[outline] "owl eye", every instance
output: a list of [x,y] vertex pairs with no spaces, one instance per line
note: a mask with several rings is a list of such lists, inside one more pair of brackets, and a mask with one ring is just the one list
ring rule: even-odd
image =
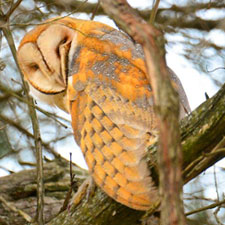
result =
[[66,43],[68,38],[66,36],[60,43],[60,45]]
[[35,72],[36,71],[40,68],[39,67],[36,63],[33,63],[29,65],[29,69]]

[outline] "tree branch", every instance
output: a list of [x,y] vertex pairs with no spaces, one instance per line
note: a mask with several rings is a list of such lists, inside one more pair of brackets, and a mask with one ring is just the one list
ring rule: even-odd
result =
[[187,216],[198,213],[199,212],[200,212],[210,209],[220,206],[224,204],[225,204],[225,200],[222,201],[218,202],[217,202],[204,207],[200,208],[196,210],[191,211],[185,214],[187,215]]
[[131,36],[134,40],[142,45],[145,55],[145,60],[148,73],[147,77],[153,90],[154,104],[159,132],[158,164],[160,181],[159,186],[161,205],[161,224],[165,224],[182,225],[186,224],[184,214],[183,201],[181,200],[183,183],[182,182],[181,166],[182,164],[182,155],[180,143],[179,125],[178,121],[179,115],[179,104],[178,95],[174,90],[170,81],[170,73],[166,64],[165,59],[164,41],[161,32],[157,30],[151,25],[147,25],[145,21],[135,13],[125,0],[118,0],[113,2],[108,0],[102,0],[102,6],[108,15],[111,16],[122,29]]
[[23,0],[19,0],[14,4],[12,4],[9,10],[6,14],[6,17],[9,18],[17,8],[20,4],[22,1]]
[[[0,195],[7,203],[13,207],[7,207],[0,201],[0,224],[23,225],[27,223],[26,219],[29,217],[23,215],[29,215],[32,219],[34,221],[37,206],[36,201],[36,190],[37,192],[36,176],[35,176],[37,172],[36,169],[26,170],[3,177],[0,177],[0,187],[1,191]],[[45,201],[44,217],[46,222],[52,219],[59,211],[62,205],[67,192],[70,186],[70,179],[68,175],[70,169],[69,162],[68,162],[62,158],[58,158],[53,161],[49,162],[44,165]],[[73,171],[76,175],[76,179],[77,185],[81,184],[87,175],[86,171],[80,168],[73,164]],[[76,191],[76,185],[74,191]],[[22,211],[22,214],[18,213]]]
[[[225,103],[225,83],[217,94],[203,103],[187,117],[182,120],[181,125],[181,140],[183,155],[183,172],[184,182],[186,183],[214,164],[221,159],[225,157],[224,151],[218,151],[216,154],[216,147],[217,145],[221,147],[225,134]],[[153,173],[156,178],[158,176],[157,161],[156,153],[157,151],[157,145],[155,144],[149,148],[148,157],[149,164],[151,167],[151,162],[154,166]],[[195,170],[196,166],[199,166],[200,170],[199,168],[195,173],[190,172]],[[207,160],[207,164],[203,163],[205,160]],[[192,165],[195,160],[197,164]]]
[[33,100],[31,96],[29,96],[29,88],[23,77],[22,71],[19,69],[19,65],[17,60],[15,44],[9,26],[9,18],[16,8],[18,7],[22,0],[18,0],[10,9],[8,13],[7,14],[2,16],[4,22],[1,27],[4,35],[6,39],[13,56],[15,62],[18,68],[20,76],[22,81],[23,87],[28,104],[27,104],[29,111],[31,121],[33,130],[35,146],[36,153],[37,167],[38,168],[37,173],[37,186],[38,184],[37,192],[38,196],[37,201],[38,206],[37,209],[37,220],[39,224],[39,225],[43,225],[44,224],[43,217],[44,199],[43,194],[44,196],[43,174],[43,167],[42,152],[42,148],[40,132],[39,125],[35,109]]

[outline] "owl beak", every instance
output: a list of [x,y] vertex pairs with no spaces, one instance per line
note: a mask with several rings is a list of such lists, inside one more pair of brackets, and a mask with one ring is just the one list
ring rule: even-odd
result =
[[68,55],[71,43],[71,41],[67,41],[67,42],[61,45],[59,49],[60,53],[60,57],[61,71],[61,75],[62,75],[61,79],[64,84],[64,86],[67,86],[68,74]]

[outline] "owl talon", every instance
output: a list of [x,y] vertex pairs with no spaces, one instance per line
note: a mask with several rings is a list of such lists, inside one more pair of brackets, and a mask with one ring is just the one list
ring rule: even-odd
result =
[[71,202],[72,204],[77,205],[81,202],[83,198],[86,198],[88,202],[90,196],[92,196],[95,190],[95,184],[92,177],[89,176],[81,185],[78,189],[78,190],[75,194]]
[[88,184],[87,188],[86,193],[87,191],[86,196],[87,201],[88,201],[90,197],[94,194],[96,186],[94,181],[92,177],[91,176],[87,178],[88,182],[87,180],[88,183],[87,186]]

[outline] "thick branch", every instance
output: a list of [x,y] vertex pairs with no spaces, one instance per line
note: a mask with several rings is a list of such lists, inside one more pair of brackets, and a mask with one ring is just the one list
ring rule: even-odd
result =
[[[217,94],[202,104],[194,111],[187,117],[182,121],[181,126],[181,140],[183,155],[183,175],[185,183],[186,183],[214,164],[221,159],[225,157],[224,151],[216,151],[215,147],[224,140],[225,132],[225,90],[225,84],[220,90],[219,90]],[[156,155],[157,149],[157,144],[151,146],[148,153],[149,161],[149,166],[152,162],[154,165],[154,173],[157,178],[157,159]],[[220,146],[221,149],[224,146]],[[191,172],[195,170],[195,173]],[[196,166],[198,168],[196,171]],[[207,161],[207,163],[203,162]]]
[[127,3],[125,0],[118,0],[113,2],[109,0],[102,0],[102,6],[109,16],[111,16],[121,28],[133,38],[137,42],[141,43],[145,54],[145,59],[146,67],[148,72],[147,77],[153,90],[154,104],[159,132],[159,146],[158,151],[159,179],[160,177],[159,190],[161,199],[161,224],[166,225],[172,224],[174,225],[178,225],[186,224],[184,215],[183,202],[181,198],[182,194],[182,172],[181,174],[182,156],[180,141],[179,126],[178,122],[179,114],[179,106],[178,95],[174,90],[170,81],[168,67],[166,66],[164,44],[163,38],[161,32],[157,30],[152,25],[148,24],[139,16],[135,12]]
[[[21,225],[26,223],[27,219],[24,215],[28,215],[34,219],[36,212],[36,203],[37,205],[36,194],[37,189],[36,180],[36,168],[31,170],[26,170],[4,177],[0,177],[0,191],[1,189],[0,198],[0,224],[3,225],[7,224],[12,225]],[[63,204],[66,194],[69,189],[70,184],[69,171],[69,162],[62,159],[57,159],[53,162],[49,162],[44,165],[45,200],[45,206],[44,210],[45,216],[45,221],[47,222],[54,217],[58,213],[60,209]],[[77,186],[82,182],[82,181],[86,175],[86,171],[74,166],[73,171],[76,175]],[[21,212],[19,214],[16,212]],[[6,201],[6,205],[4,201]]]

